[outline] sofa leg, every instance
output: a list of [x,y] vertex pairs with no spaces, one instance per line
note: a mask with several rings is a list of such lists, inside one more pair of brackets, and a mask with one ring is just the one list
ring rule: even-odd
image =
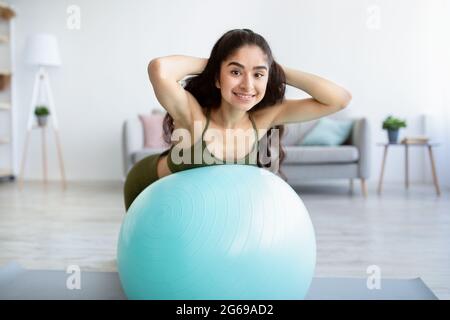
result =
[[367,197],[367,189],[366,182],[364,178],[362,178],[361,181],[361,187],[362,193],[364,197]]

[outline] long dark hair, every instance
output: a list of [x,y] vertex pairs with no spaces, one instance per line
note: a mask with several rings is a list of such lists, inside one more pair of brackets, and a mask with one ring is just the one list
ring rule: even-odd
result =
[[[202,108],[206,110],[219,108],[221,103],[221,91],[215,85],[216,80],[220,78],[221,63],[243,46],[248,45],[257,45],[266,55],[268,60],[269,70],[269,76],[265,95],[262,100],[249,111],[250,112],[273,106],[283,101],[285,93],[286,81],[285,75],[283,69],[275,61],[270,48],[266,40],[260,35],[248,29],[235,29],[227,32],[221,36],[215,44],[211,52],[210,57],[204,70],[198,75],[185,79],[184,89],[188,91],[195,97]],[[286,155],[281,144],[281,138],[284,132],[284,125],[279,125],[270,128],[267,132],[264,137],[260,139],[260,146],[266,146],[266,151],[259,148],[258,152],[257,163],[259,167],[274,168],[274,161],[276,161],[275,171],[279,171],[280,175],[286,180],[286,178],[279,168]],[[163,121],[164,139],[168,144],[172,144],[171,138],[174,128],[173,118],[167,113]],[[272,156],[271,147],[273,147],[272,135],[277,129],[279,146],[277,147],[279,154]],[[270,160],[261,161],[264,156]]]

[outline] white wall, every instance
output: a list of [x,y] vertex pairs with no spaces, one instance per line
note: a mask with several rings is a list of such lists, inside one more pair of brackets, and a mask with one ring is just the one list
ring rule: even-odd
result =
[[[253,1],[179,1],[45,0],[34,1],[9,0],[18,12],[16,20],[16,95],[18,148],[16,160],[21,160],[27,113],[29,106],[34,70],[22,62],[26,36],[35,32],[49,32],[58,36],[63,63],[62,67],[50,72],[56,102],[68,180],[121,180],[121,126],[124,119],[159,106],[147,78],[146,67],[150,58],[172,54],[181,54],[208,57],[213,44],[226,31],[233,28],[250,28],[264,36],[271,46],[276,59],[282,64],[324,76],[349,89],[353,95],[353,102],[344,112],[350,115],[369,117],[372,127],[372,179],[378,179],[382,151],[374,143],[386,140],[386,133],[380,129],[380,122],[390,113],[407,119],[409,127],[401,133],[420,134],[425,130],[421,115],[427,114],[440,121],[436,135],[442,143],[448,140],[449,113],[444,114],[444,106],[450,102],[442,84],[449,83],[448,63],[442,51],[449,52],[448,38],[443,29],[450,30],[448,21],[449,7],[445,0],[423,1],[418,0],[376,1],[347,0]],[[31,142],[29,163],[26,168],[26,178],[39,179],[42,174],[38,134]],[[411,154],[411,177],[413,181],[423,181],[428,175],[428,164],[422,151],[418,149]],[[399,149],[390,153],[385,180],[403,180],[403,155]],[[68,5],[78,5],[81,10],[81,30],[69,30],[66,25]],[[442,183],[450,184],[450,174],[444,165],[449,153],[448,146],[436,149]],[[50,178],[59,179],[56,152],[53,147],[51,155]],[[295,88],[289,88],[286,95],[291,98],[306,96]]]

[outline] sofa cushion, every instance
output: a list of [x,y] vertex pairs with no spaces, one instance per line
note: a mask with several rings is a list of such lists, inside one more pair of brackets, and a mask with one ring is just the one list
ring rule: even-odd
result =
[[325,118],[321,118],[317,124],[306,136],[301,143],[301,145],[305,145],[311,146],[315,145],[330,146],[336,146],[340,145],[345,142],[348,138],[351,132],[353,124],[353,120],[340,120]]
[[343,145],[334,147],[326,146],[283,146],[286,154],[283,164],[308,164],[343,163],[356,162],[359,158],[359,154],[358,149],[354,146]]
[[298,145],[302,142],[304,138],[314,127],[318,123],[317,119],[312,121],[298,123],[285,124],[285,132],[281,140],[283,145]]
[[140,114],[139,117],[142,123],[144,132],[144,148],[167,148],[168,144],[164,141],[163,136],[163,123],[164,115],[159,113],[154,113],[152,114]]

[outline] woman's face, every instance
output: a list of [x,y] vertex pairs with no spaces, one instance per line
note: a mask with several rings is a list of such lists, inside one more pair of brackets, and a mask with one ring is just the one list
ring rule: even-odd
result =
[[216,87],[221,90],[222,102],[226,102],[233,107],[242,110],[247,111],[260,102],[264,97],[268,81],[269,71],[269,66],[267,62],[267,57],[259,47],[254,46],[245,46],[237,50],[237,52],[221,63],[220,81],[216,81]]

